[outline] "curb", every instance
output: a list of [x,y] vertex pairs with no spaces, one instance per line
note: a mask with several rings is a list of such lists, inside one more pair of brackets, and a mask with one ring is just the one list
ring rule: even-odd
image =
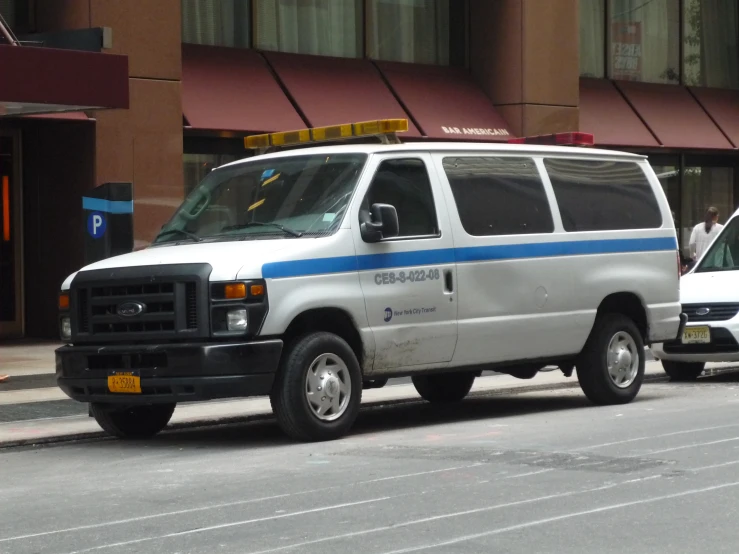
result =
[[[214,419],[203,419],[173,423],[167,426],[163,433],[240,424],[274,420],[274,415],[270,412],[243,416],[225,416]],[[14,448],[32,446],[42,446],[73,442],[79,442],[97,439],[116,440],[101,430],[80,433],[39,438],[28,438],[0,442],[0,451]],[[487,397],[578,388],[579,384],[575,377],[569,382],[513,387],[495,388],[473,392],[466,398],[483,398]],[[419,397],[375,401],[362,404],[361,410],[402,405],[424,404],[426,403]],[[664,382],[669,380],[665,375],[645,375],[644,383]]]

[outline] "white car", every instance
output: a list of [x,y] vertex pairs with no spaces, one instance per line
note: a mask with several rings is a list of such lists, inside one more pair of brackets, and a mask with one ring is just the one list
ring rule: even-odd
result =
[[[363,385],[410,375],[420,395],[430,402],[460,401],[483,370],[493,369],[529,379],[547,365],[557,365],[568,377],[576,366],[581,389],[597,405],[631,402],[643,382],[646,344],[678,337],[681,321],[677,240],[669,207],[657,177],[644,156],[587,148],[541,146],[539,137],[528,144],[433,143],[323,146],[259,155],[216,169],[194,190],[148,249],[97,262],[68,277],[62,287],[60,328],[67,345],[57,351],[57,383],[73,399],[90,403],[92,414],[106,431],[120,437],[152,436],[166,426],[177,402],[269,394],[279,424],[288,435],[301,440],[333,439],[347,432],[358,414]],[[398,124],[392,120],[247,138],[247,142],[277,145],[304,138],[372,134]],[[579,136],[549,137],[554,145]]]
[[680,295],[683,311],[689,319],[681,336],[672,341],[654,344],[651,348],[655,357],[661,360],[665,372],[674,380],[689,380],[697,378],[703,372],[706,362],[739,362],[739,210],[731,218],[693,269],[680,280]]

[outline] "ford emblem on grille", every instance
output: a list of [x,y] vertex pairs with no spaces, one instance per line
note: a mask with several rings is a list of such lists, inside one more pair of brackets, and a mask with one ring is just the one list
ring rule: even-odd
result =
[[139,302],[126,302],[121,304],[117,308],[117,313],[121,316],[127,317],[131,317],[139,315],[145,311],[146,307],[145,305]]
[[701,307],[696,310],[696,315],[701,316],[705,316],[709,314],[710,312],[710,308],[705,307]]

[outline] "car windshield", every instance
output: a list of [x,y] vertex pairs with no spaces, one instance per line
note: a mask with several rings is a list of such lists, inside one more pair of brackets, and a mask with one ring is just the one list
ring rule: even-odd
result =
[[694,272],[707,272],[720,271],[739,270],[739,218],[734,218],[728,223],[715,240],[696,268]]
[[326,236],[338,229],[367,157],[363,154],[339,154],[335,155],[305,155],[249,162],[212,171],[192,192],[155,239],[155,244],[183,241],[222,240],[242,240],[280,236],[285,237]]

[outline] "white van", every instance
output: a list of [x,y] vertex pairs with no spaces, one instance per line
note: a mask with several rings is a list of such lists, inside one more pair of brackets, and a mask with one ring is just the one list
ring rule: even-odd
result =
[[681,278],[681,299],[683,312],[687,315],[688,321],[683,333],[676,340],[655,344],[651,348],[655,356],[661,360],[665,372],[674,380],[694,380],[703,372],[706,362],[739,362],[739,272],[739,211],[736,211],[692,270]]
[[[528,380],[547,365],[557,365],[568,377],[576,366],[582,391],[596,404],[627,403],[636,396],[644,378],[645,344],[673,339],[680,333],[679,270],[676,235],[668,204],[653,170],[643,156],[586,148],[542,146],[517,139],[520,144],[430,143],[320,146],[256,156],[215,169],[191,193],[149,248],[95,263],[70,276],[62,285],[60,328],[67,345],[57,351],[57,383],[73,399],[91,403],[91,413],[106,431],[121,438],[154,435],[166,426],[177,402],[269,394],[280,427],[298,440],[327,440],[345,435],[357,416],[363,389],[400,376],[411,376],[420,396],[433,403],[463,400],[483,370],[497,370]],[[247,145],[286,145],[311,139],[394,131],[406,121],[394,120],[248,138]],[[588,139],[577,134],[547,137],[554,142]]]

